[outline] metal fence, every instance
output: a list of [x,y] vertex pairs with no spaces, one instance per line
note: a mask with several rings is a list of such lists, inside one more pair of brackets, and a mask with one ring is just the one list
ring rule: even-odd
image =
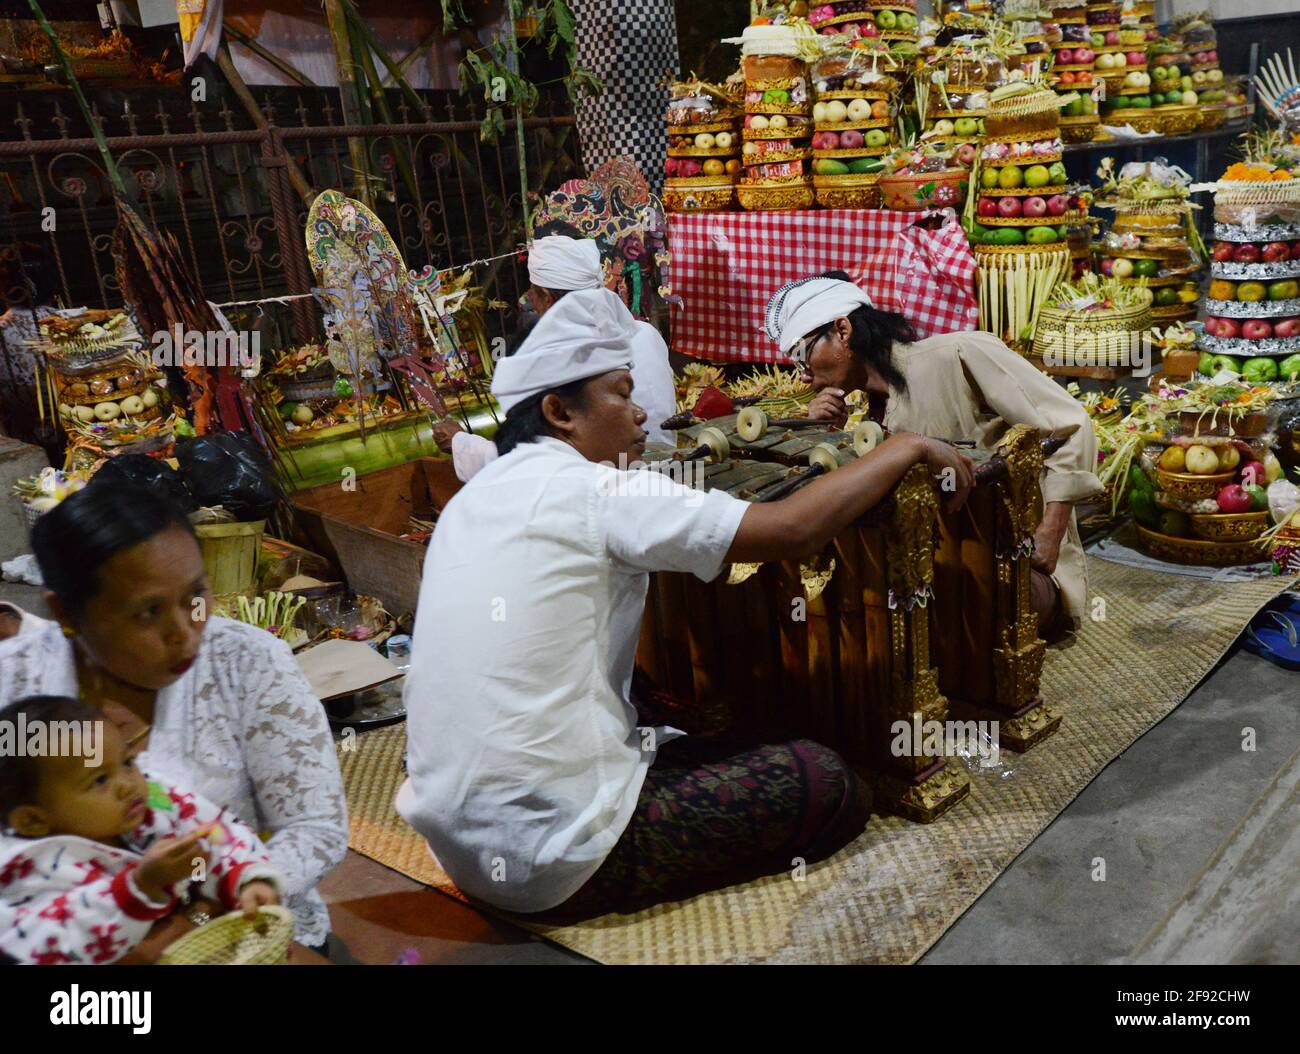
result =
[[[356,182],[348,152],[348,136],[364,141],[377,200],[375,206],[412,268],[443,268],[508,253],[522,241],[524,207],[514,129],[492,144],[479,141],[479,104],[454,95],[425,93],[418,114],[395,92],[390,97],[395,124],[342,128],[336,92],[268,88],[257,97],[265,123],[259,128],[233,99],[200,104],[176,89],[99,93],[92,108],[125,183],[128,199],[153,228],[175,233],[185,259],[209,299],[219,303],[307,292],[312,282],[303,240],[307,206],[294,190],[288,171],[295,165],[314,190],[334,188],[353,194]],[[0,146],[0,302],[4,307],[49,304],[108,306],[120,303],[109,244],[117,220],[111,189],[90,131],[65,92],[13,95],[0,109],[0,121],[16,129]],[[544,192],[580,174],[574,118],[553,101],[546,111],[525,121],[525,150],[531,192]],[[493,294],[512,301],[521,291],[517,261],[497,261],[483,272]],[[409,158],[413,186],[402,178],[398,154]],[[298,339],[310,339],[302,318],[295,326]],[[491,328],[505,326],[503,312]]]

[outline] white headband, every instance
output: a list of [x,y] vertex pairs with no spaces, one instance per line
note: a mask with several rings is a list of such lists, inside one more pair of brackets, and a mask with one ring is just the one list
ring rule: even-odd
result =
[[859,306],[872,306],[871,300],[860,288],[851,282],[831,278],[811,277],[788,283],[777,291],[768,302],[765,315],[765,328],[768,336],[777,343],[782,353],[788,353],[803,338],[818,328],[840,317],[846,317]]
[[533,285],[546,289],[567,291],[597,288],[604,284],[604,279],[599,248],[594,240],[585,238],[572,238],[564,236],[547,236],[535,240],[529,249],[528,260],[529,278]]
[[515,354],[501,360],[495,368],[490,389],[507,415],[513,406],[533,396],[575,381],[587,379],[618,369],[630,369],[632,359],[631,342],[637,331],[635,320],[618,296],[610,290],[600,288],[571,291],[545,313]]

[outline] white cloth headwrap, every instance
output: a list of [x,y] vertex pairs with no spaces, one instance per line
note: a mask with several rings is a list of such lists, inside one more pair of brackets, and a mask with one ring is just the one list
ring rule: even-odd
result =
[[619,297],[610,290],[599,288],[570,292],[546,312],[516,352],[500,361],[495,368],[490,389],[507,415],[513,406],[535,395],[572,382],[597,376],[618,369],[630,369],[632,361],[631,341],[636,332],[636,321]]
[[531,283],[541,288],[556,290],[581,290],[601,287],[604,283],[599,248],[594,240],[585,238],[572,238],[564,236],[547,236],[534,240],[528,252],[528,270]]
[[765,317],[765,328],[768,336],[778,343],[781,353],[787,353],[803,338],[820,327],[839,317],[846,317],[859,306],[873,306],[869,298],[856,284],[838,279],[811,277],[788,283],[776,292],[768,302]]

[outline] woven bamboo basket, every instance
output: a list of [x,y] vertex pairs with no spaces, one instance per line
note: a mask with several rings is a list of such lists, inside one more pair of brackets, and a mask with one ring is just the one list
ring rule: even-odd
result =
[[1274,204],[1283,205],[1300,204],[1300,178],[1272,182],[1220,181],[1215,192],[1215,206],[1227,205],[1234,206],[1258,204],[1270,205]]
[[1208,541],[1221,542],[1234,542],[1249,541],[1257,538],[1268,528],[1269,514],[1266,510],[1232,514],[1194,514],[1189,517],[1193,532],[1200,538]]
[[1080,311],[1046,304],[1039,312],[1033,340],[1033,355],[1045,358],[1047,353],[1062,353],[1076,361],[1108,366],[1131,365],[1138,341],[1151,324],[1150,309],[1144,305],[1112,310]]
[[238,594],[252,596],[256,591],[256,571],[265,525],[264,520],[245,522],[196,525],[194,529],[200,545],[205,569],[212,592],[219,596]]
[[196,965],[219,966],[250,965],[282,965],[286,963],[293,932],[293,916],[287,909],[277,906],[263,906],[253,920],[246,919],[241,912],[231,912],[193,930],[164,949],[157,961],[157,965]]

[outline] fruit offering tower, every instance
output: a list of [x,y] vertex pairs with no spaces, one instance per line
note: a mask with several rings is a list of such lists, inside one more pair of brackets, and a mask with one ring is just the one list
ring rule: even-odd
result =
[[1180,38],[1188,61],[1184,69],[1191,80],[1190,89],[1197,93],[1199,104],[1203,107],[1213,107],[1222,106],[1226,100],[1227,92],[1224,83],[1224,73],[1220,67],[1215,29],[1208,12],[1185,17],[1175,21],[1174,29]]
[[1198,280],[1205,261],[1193,214],[1197,207],[1190,202],[1190,175],[1162,161],[1127,163],[1116,176],[1112,158],[1105,158],[1097,173],[1103,182],[1095,204],[1116,213],[1110,229],[1097,243],[1101,273],[1127,283],[1147,286],[1152,292],[1152,322],[1160,328],[1196,317],[1199,294]]
[[734,188],[741,171],[740,106],[727,97],[725,88],[698,81],[671,84],[667,123],[669,143],[665,169],[666,178],[663,200],[668,211],[716,211],[728,209],[734,204]]
[[918,114],[923,117],[926,140],[946,145],[977,147],[985,129],[984,120],[989,103],[989,93],[1006,80],[1006,67],[1003,56],[988,41],[981,38],[966,38],[945,46],[928,49],[925,68],[915,79],[915,94]]
[[918,22],[916,0],[833,0],[823,3],[809,2],[808,20],[812,27],[825,36],[846,35],[854,39],[878,39],[889,43],[903,41],[914,43],[918,40]]
[[742,154],[743,174],[736,190],[742,207],[752,210],[808,209],[816,200],[808,167],[811,156],[810,141],[813,133],[812,104],[807,62],[821,54],[817,38],[805,22],[748,25],[742,36],[742,68],[744,79],[744,118]]
[[979,160],[980,186],[972,237],[978,265],[977,285],[982,327],[1002,337],[1010,345],[1024,352],[1032,338],[1037,315],[1055,283],[1070,272],[1069,225],[1087,219],[1079,199],[1070,193],[1059,132],[1059,101],[1057,94],[1042,85],[1021,81],[1005,84],[990,93],[990,108],[985,120],[987,135]]
[[1204,333],[1200,342],[1204,372],[1236,371],[1255,382],[1300,373],[1300,178],[1268,161],[1255,160],[1231,165],[1216,185],[1214,204],[1214,240]]
[[1094,71],[1095,53],[1087,23],[1086,0],[1057,0],[1053,9],[1053,22],[1058,30],[1051,73],[1052,86],[1060,95],[1073,93],[1078,95],[1062,107],[1060,124],[1062,140],[1067,143],[1086,143],[1094,139],[1100,128],[1097,98],[1100,82]]
[[1051,11],[1046,8],[1045,0],[1004,0],[1001,13],[1003,27],[1020,46],[1011,66],[1021,69],[1028,78],[1040,75],[1052,64],[1051,40],[1055,27],[1050,23]]
[[895,103],[901,87],[900,72],[888,51],[861,39],[848,46],[835,49],[814,64],[812,78],[814,91],[813,180],[818,203],[829,208],[877,208],[881,201],[876,184],[884,167],[882,158],[892,147]]
[[1148,70],[1148,59],[1145,32],[1138,24],[1136,14],[1119,4],[1089,4],[1087,9],[1092,43],[1096,53],[1095,68],[1104,85],[1102,112],[1105,119],[1118,123],[1127,123],[1139,131],[1153,130],[1158,123],[1151,113],[1151,76]]
[[1283,478],[1283,468],[1272,446],[1272,434],[1268,430],[1268,405],[1274,394],[1269,387],[1240,382],[1218,385],[1193,381],[1177,391],[1146,397],[1148,420],[1164,419],[1165,434],[1162,441],[1147,445],[1131,467],[1129,501],[1140,547],[1155,557],[1179,564],[1218,566],[1259,563],[1268,559],[1269,547],[1258,543],[1271,524],[1269,490]]

